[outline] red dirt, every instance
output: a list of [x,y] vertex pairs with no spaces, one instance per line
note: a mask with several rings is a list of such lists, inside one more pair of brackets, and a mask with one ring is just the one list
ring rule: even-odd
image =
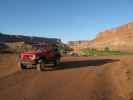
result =
[[[10,70],[13,69],[19,69],[17,65],[17,64],[13,66],[9,69],[9,67],[5,67],[8,71],[4,71],[4,66],[0,66],[0,71],[3,72],[5,76],[2,75],[0,80],[0,100],[132,100],[132,94],[133,89],[131,85],[131,82],[133,82],[133,80],[131,76],[133,76],[133,68],[131,68],[132,64],[133,57],[131,56],[127,56],[129,57],[66,57],[62,58],[62,63],[59,65],[57,69],[41,72],[32,69],[23,71],[18,70],[18,71],[9,74]],[[9,63],[5,65],[10,67]],[[8,76],[6,76],[6,73],[8,73]],[[0,58],[0,62],[2,61]],[[128,66],[128,70],[127,68],[126,66]]]
[[16,55],[14,54],[0,54],[0,78],[4,77],[5,76],[9,75],[19,70],[18,64],[18,60]]

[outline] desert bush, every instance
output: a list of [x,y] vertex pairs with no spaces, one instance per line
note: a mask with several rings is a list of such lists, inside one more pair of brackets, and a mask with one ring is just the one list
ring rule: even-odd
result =
[[34,49],[32,47],[32,45],[24,44],[23,44],[20,49],[20,51],[26,51]]
[[110,50],[107,46],[106,48],[105,46],[104,51],[110,51]]

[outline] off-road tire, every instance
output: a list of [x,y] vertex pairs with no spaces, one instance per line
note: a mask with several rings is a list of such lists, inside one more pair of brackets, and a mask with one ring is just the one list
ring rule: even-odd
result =
[[58,65],[60,63],[60,59],[56,59],[55,61],[54,59],[54,67]]
[[45,67],[45,63],[43,62],[40,63],[36,65],[36,69],[39,71],[44,71]]
[[26,65],[25,67],[24,64],[21,63],[20,66],[21,70],[22,70],[26,69]]

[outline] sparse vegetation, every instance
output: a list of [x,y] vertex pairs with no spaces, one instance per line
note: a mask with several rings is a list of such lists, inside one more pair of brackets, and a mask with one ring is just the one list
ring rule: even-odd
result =
[[13,53],[14,51],[7,45],[3,43],[0,43],[0,53]]
[[104,50],[98,50],[94,48],[86,48],[88,49],[83,49],[80,51],[81,55],[86,56],[115,56],[119,55],[117,56],[122,55],[133,55],[133,52],[129,52],[119,51],[110,50],[109,48],[105,48]]
[[28,44],[23,44],[20,49],[19,51],[27,51],[32,49],[32,46]]

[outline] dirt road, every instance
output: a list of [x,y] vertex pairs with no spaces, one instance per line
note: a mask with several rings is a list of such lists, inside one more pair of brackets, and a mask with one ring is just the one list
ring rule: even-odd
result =
[[49,70],[44,72],[40,72],[32,69],[23,71],[18,71],[12,75],[6,76],[0,79],[0,100],[133,100],[129,96],[128,85],[125,80],[127,80],[124,73],[123,72],[123,67],[120,66],[122,61],[119,57],[63,57],[62,62],[57,68],[53,70]]

